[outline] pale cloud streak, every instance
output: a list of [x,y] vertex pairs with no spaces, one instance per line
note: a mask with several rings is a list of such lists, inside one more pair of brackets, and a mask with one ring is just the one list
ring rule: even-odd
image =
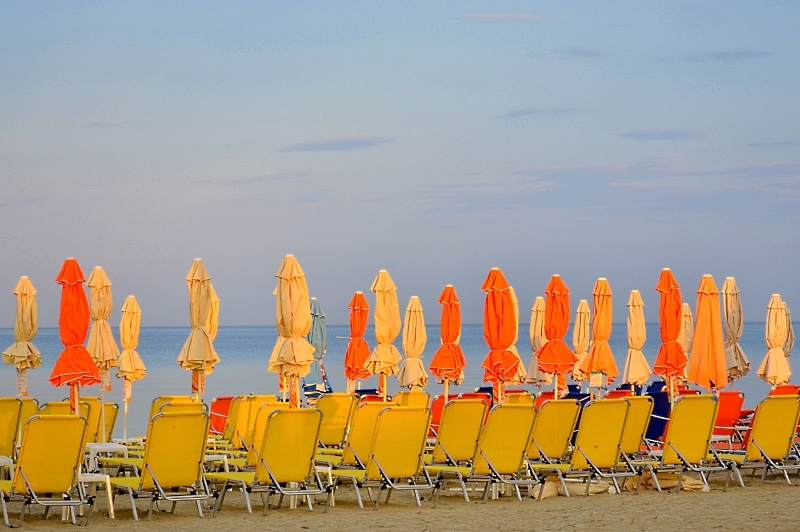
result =
[[563,22],[566,20],[562,18],[546,18],[538,15],[527,13],[472,13],[459,15],[456,18],[478,21],[523,21],[546,22]]
[[353,137],[343,137],[326,139],[318,141],[310,141],[297,144],[288,147],[281,151],[294,152],[317,151],[349,151],[379,146],[394,142],[394,138],[387,137],[365,136],[357,136]]
[[619,135],[621,138],[631,140],[657,141],[672,140],[684,140],[700,138],[702,134],[699,130],[689,129],[641,129],[624,132]]
[[540,109],[535,108],[522,109],[512,110],[506,113],[496,116],[499,118],[516,118],[532,116],[551,116],[565,114],[571,112],[571,108]]

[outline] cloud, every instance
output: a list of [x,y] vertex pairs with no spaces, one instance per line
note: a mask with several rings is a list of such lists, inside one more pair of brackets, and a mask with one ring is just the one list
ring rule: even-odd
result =
[[316,203],[330,196],[330,193],[326,192],[315,192],[302,195],[297,197],[294,201],[298,203]]
[[562,55],[578,59],[592,59],[599,58],[605,55],[604,52],[597,50],[582,48],[570,48],[561,51]]
[[16,198],[8,199],[0,199],[0,206],[4,206],[27,205],[35,203],[41,199],[39,196],[25,196]]
[[748,143],[747,146],[750,147],[762,148],[763,147],[776,147],[795,146],[800,145],[800,142],[794,141],[785,140],[783,141],[768,142],[752,143]]
[[699,130],[685,129],[641,129],[621,133],[619,136],[624,139],[633,140],[659,141],[666,140],[679,140],[699,138],[703,135]]
[[117,122],[91,122],[84,127],[91,128],[109,128],[122,127],[139,124],[142,122],[136,121],[119,121]]
[[720,173],[734,177],[761,177],[781,175],[800,176],[800,162],[792,161],[773,161],[749,166],[736,167]]
[[289,172],[284,173],[267,174],[251,177],[225,180],[223,179],[203,179],[191,180],[190,183],[195,184],[200,184],[226,186],[248,185],[263,182],[277,182],[298,180],[309,176],[304,172]]
[[362,136],[356,137],[348,137],[334,138],[317,141],[310,141],[293,145],[283,149],[282,151],[348,151],[378,146],[393,142],[397,139],[386,137]]
[[537,116],[558,115],[571,112],[573,109],[569,108],[541,109],[528,108],[524,109],[512,110],[504,114],[496,116],[499,118],[513,118],[531,116]]
[[546,18],[538,15],[525,13],[472,13],[459,15],[456,18],[479,21],[524,21],[547,22],[563,22],[566,20],[562,18]]
[[685,60],[689,62],[702,62],[706,61],[727,62],[739,62],[763,57],[772,55],[771,53],[758,51],[744,50],[737,50],[733,51],[710,53],[686,57]]

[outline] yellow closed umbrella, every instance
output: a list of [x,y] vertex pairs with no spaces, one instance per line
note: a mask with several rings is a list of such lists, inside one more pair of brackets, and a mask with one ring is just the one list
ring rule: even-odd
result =
[[404,320],[402,344],[405,354],[405,358],[400,365],[397,374],[397,379],[400,386],[412,389],[416,387],[422,388],[427,385],[428,377],[421,358],[427,341],[427,336],[422,307],[418,296],[412,296],[407,307]]
[[192,377],[192,393],[196,395],[197,400],[201,402],[204,391],[204,376],[212,372],[215,365],[221,361],[214,348],[207,326],[213,297],[210,277],[201,258],[196,258],[186,276],[190,303],[190,324],[192,329],[178,357],[177,362],[182,368],[193,372]]
[[646,341],[646,323],[643,309],[644,303],[638,290],[632,290],[627,305],[629,309],[627,324],[628,349],[623,377],[623,381],[632,385],[644,385],[651,375],[652,371],[645,358],[642,349]]
[[[108,321],[113,309],[112,293],[111,288],[112,284],[102,267],[96,266],[92,271],[87,281],[87,285],[90,289],[90,312],[92,320],[87,346],[87,350],[100,371],[101,383],[101,393],[111,390],[111,385],[109,372],[111,367],[116,367],[120,353]],[[104,402],[104,397],[100,399]]]
[[299,378],[307,375],[314,360],[314,347],[306,340],[312,325],[312,319],[308,289],[304,273],[297,260],[293,255],[289,254],[284,257],[276,274],[277,286],[274,292],[276,299],[276,323],[279,336],[271,354],[268,371],[282,376],[284,382],[288,382],[290,406],[294,408],[301,407]]
[[587,300],[582,299],[579,303],[576,313],[575,323],[573,329],[573,345],[575,354],[577,357],[572,374],[573,380],[580,382],[588,379],[588,375],[581,368],[588,354],[590,339],[590,320],[591,312]]
[[144,378],[146,374],[146,368],[137,351],[140,330],[141,310],[134,295],[128,295],[121,310],[122,316],[119,329],[120,337],[120,343],[123,349],[118,360],[118,367],[116,376],[123,379],[123,399],[124,413],[123,438],[127,439],[127,425],[128,405],[132,397],[132,382]]
[[775,386],[788,383],[791,374],[791,370],[786,356],[783,347],[787,340],[788,332],[786,321],[786,310],[779,294],[773,294],[769,302],[767,315],[765,337],[768,349],[765,357],[756,374],[767,382]]
[[692,354],[692,347],[694,336],[694,328],[693,315],[689,303],[683,303],[681,307],[681,314],[680,329],[678,341],[682,348],[687,359],[687,363],[684,369],[684,373],[679,379],[684,381],[688,379],[689,364]]
[[723,303],[726,365],[728,377],[731,381],[731,388],[733,388],[733,380],[745,376],[750,370],[750,363],[739,343],[743,330],[744,322],[739,290],[733,277],[727,277],[722,287]]
[[372,284],[371,289],[375,294],[376,300],[374,315],[377,344],[364,365],[370,373],[379,375],[379,393],[385,400],[387,396],[386,383],[386,377],[395,373],[402,358],[398,350],[393,344],[401,329],[399,313],[399,305],[396,293],[396,287],[389,274],[386,270],[380,270]]
[[540,371],[538,358],[536,354],[547,341],[544,330],[545,322],[545,299],[538,295],[535,299],[531,314],[530,327],[530,343],[532,352],[525,382],[536,385],[540,392],[541,385],[550,385],[552,382],[552,374],[545,373]]
[[15,365],[17,374],[16,380],[17,386],[17,396],[22,397],[28,396],[27,378],[27,370],[36,368],[42,365],[41,353],[32,342],[38,331],[38,318],[36,298],[36,290],[27,276],[21,276],[12,294],[17,296],[17,302],[14,332],[15,342],[1,354],[6,365]]

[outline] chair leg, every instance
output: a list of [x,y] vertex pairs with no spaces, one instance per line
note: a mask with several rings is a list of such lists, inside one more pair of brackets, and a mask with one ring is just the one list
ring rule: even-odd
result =
[[307,495],[305,496],[307,503],[307,504],[309,511],[313,511],[312,498],[312,496],[311,495]]
[[23,500],[20,510],[19,520],[17,525],[12,525],[9,520],[8,513],[7,504],[4,496],[0,493],[0,503],[2,506],[3,515],[5,526],[12,528],[20,528],[23,523],[26,507],[27,505],[25,500]]
[[784,469],[785,470],[782,470],[784,476],[786,480],[789,485],[792,485],[791,481],[789,477],[788,471]]
[[385,503],[386,504],[388,504],[392,493],[392,489],[390,486],[387,491],[387,497]]
[[418,490],[412,490],[417,506],[420,507],[422,506]]
[[363,502],[358,484],[356,480],[352,479],[354,489],[357,499],[358,504],[361,509],[364,509]]
[[482,502],[483,503],[485,504],[488,500],[493,486],[493,482],[490,480],[486,482],[483,495]]
[[678,482],[676,488],[675,493],[680,493],[681,489],[682,489],[682,482],[684,473],[684,469],[682,468],[681,467],[679,474]]
[[379,488],[376,498],[375,496],[374,508],[373,506],[373,511],[377,511],[380,504],[381,494],[380,495],[380,490]]
[[759,487],[762,487],[764,482],[766,478],[769,467],[766,464],[762,473],[759,485]]
[[148,516],[147,520],[151,522],[153,512],[153,508],[155,500],[154,496],[150,498],[150,501],[148,511]]
[[518,500],[521,501],[522,499],[521,493],[518,485],[514,485],[514,487]]
[[[196,503],[197,508],[200,519],[201,518],[205,517],[204,516],[201,502],[199,499],[195,501]],[[173,508],[174,510],[174,505]]]

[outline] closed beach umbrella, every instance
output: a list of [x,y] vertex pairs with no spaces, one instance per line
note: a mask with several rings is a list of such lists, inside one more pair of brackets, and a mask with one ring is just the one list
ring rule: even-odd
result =
[[297,260],[293,255],[289,254],[284,257],[276,274],[277,286],[275,291],[276,299],[276,323],[279,336],[269,361],[269,371],[280,375],[289,383],[290,407],[300,407],[300,387],[299,378],[307,376],[314,361],[314,348],[306,339],[311,329],[312,320],[308,290],[304,273]]
[[588,354],[590,339],[590,331],[591,311],[587,300],[580,300],[577,310],[573,331],[573,348],[577,359],[572,372],[572,378],[579,382],[588,379],[588,374],[583,372],[581,368]]
[[785,309],[787,329],[787,339],[783,346],[784,352],[787,358],[790,356],[794,346],[795,340],[795,336],[791,316],[791,312],[789,308],[784,301],[783,303]]
[[612,307],[612,291],[606,278],[599,278],[596,282],[593,293],[592,345],[590,351],[581,367],[582,371],[587,375],[596,372],[605,374],[609,383],[613,383],[618,374],[618,369],[608,342],[612,329],[613,314]]
[[739,290],[733,277],[727,277],[722,287],[723,301],[725,345],[726,364],[728,377],[733,385],[733,380],[745,376],[750,370],[750,364],[739,343],[743,330],[744,322]]
[[449,395],[449,385],[451,381],[457,385],[461,383],[464,377],[463,369],[466,365],[464,354],[459,344],[461,333],[461,320],[460,303],[453,285],[446,285],[439,297],[438,301],[442,306],[440,328],[441,345],[432,358],[429,368],[438,381],[444,384],[445,403]]
[[62,285],[62,291],[59,318],[59,335],[64,347],[56,362],[49,380],[52,385],[57,387],[65,385],[70,386],[70,408],[73,413],[80,412],[80,386],[89,386],[101,383],[98,369],[84,346],[90,323],[90,312],[88,300],[83,285],[85,277],[76,259],[67,258],[55,282]]
[[[210,301],[208,317],[206,321],[206,328],[213,347],[214,342],[218,331],[219,323],[219,307],[220,301],[214,288],[213,284],[209,284]],[[213,372],[214,367],[210,366],[204,371],[196,371],[192,372],[192,394],[204,395],[205,381],[205,377]]]
[[724,388],[727,384],[727,370],[721,320],[719,291],[711,275],[707,274],[702,277],[697,293],[698,297],[696,311],[695,333],[692,345],[692,356],[689,369],[689,380],[702,387],[707,388],[711,393],[715,390]]
[[16,368],[17,396],[22,397],[28,396],[27,376],[27,370],[41,366],[42,361],[40,352],[32,342],[38,331],[38,317],[36,299],[36,290],[27,276],[21,276],[12,294],[17,296],[17,302],[14,331],[15,343],[2,353],[4,363],[8,365],[13,364]]
[[397,374],[397,379],[400,386],[412,389],[416,387],[423,387],[427,385],[428,377],[422,361],[422,357],[427,339],[422,306],[417,296],[412,296],[409,301],[404,319],[402,345],[406,358],[401,362]]
[[348,306],[350,310],[350,338],[346,349],[344,363],[344,375],[347,380],[347,392],[351,394],[355,392],[357,380],[369,378],[371,374],[365,367],[366,362],[370,355],[369,347],[363,336],[367,328],[369,307],[362,292],[356,291]]
[[402,358],[398,350],[393,344],[401,329],[399,310],[399,305],[396,293],[396,287],[389,274],[386,270],[380,270],[372,284],[371,289],[375,294],[376,300],[374,313],[375,329],[377,344],[367,360],[365,367],[373,374],[379,374],[379,393],[386,399],[387,394],[386,385],[386,377],[395,373]]
[[192,329],[176,360],[183,369],[192,371],[192,392],[200,401],[204,392],[204,375],[211,372],[215,366],[220,360],[213,346],[213,341],[208,330],[210,313],[215,293],[210,283],[210,277],[201,258],[195,258],[186,276],[190,305],[190,324]]
[[105,390],[111,390],[111,385],[109,373],[110,368],[116,367],[120,353],[108,321],[112,311],[112,293],[111,288],[112,284],[102,267],[97,266],[92,271],[87,281],[87,285],[90,289],[90,312],[92,320],[87,346],[87,350],[99,369],[101,380],[101,393]]
[[644,385],[651,375],[652,371],[645,358],[642,349],[646,341],[646,326],[643,308],[644,303],[638,290],[632,290],[627,305],[629,309],[627,322],[628,348],[623,378],[624,382],[634,385]]
[[144,378],[146,374],[146,368],[137,351],[140,330],[141,310],[134,296],[129,294],[122,308],[122,316],[119,329],[121,346],[123,350],[120,354],[116,376],[123,379],[123,399],[124,413],[123,438],[127,438],[127,421],[128,405],[132,397],[132,382]]
[[519,328],[519,305],[514,288],[510,286],[509,290],[512,299],[514,311],[514,318],[515,332],[514,339],[511,346],[509,347],[509,351],[514,355],[519,362],[516,364],[517,372],[516,376],[509,382],[515,384],[520,384],[524,382],[527,374],[516,346],[518,340]]
[[756,374],[767,382],[775,386],[787,383],[791,375],[791,370],[782,346],[786,343],[788,332],[786,322],[786,312],[779,294],[773,294],[769,302],[768,307],[766,326],[766,341],[768,349],[765,357]]
[[654,373],[661,376],[667,381],[670,395],[673,396],[673,385],[675,378],[679,378],[684,375],[685,369],[688,361],[684,351],[678,340],[681,328],[682,306],[680,288],[670,269],[664,268],[661,273],[656,289],[660,294],[659,316],[661,344],[653,367]]
[[[537,353],[539,360],[539,367],[542,372],[563,375],[572,371],[577,358],[567,345],[563,339],[567,331],[569,323],[569,290],[559,275],[555,274],[550,280],[545,290],[546,297],[545,314],[545,334],[547,341]],[[558,395],[558,380],[556,380],[556,395]]]
[[532,310],[530,324],[530,343],[532,351],[526,378],[526,383],[533,384],[540,388],[543,385],[548,385],[552,383],[552,374],[545,373],[540,371],[538,357],[536,354],[547,341],[544,330],[545,322],[545,300],[540,296],[536,296]]
[[323,368],[322,359],[327,351],[327,330],[325,316],[320,304],[317,298],[313,297],[309,300],[311,305],[310,310],[312,318],[312,324],[307,339],[314,349],[314,360],[311,365],[309,373],[304,379],[304,391],[307,396],[311,398],[316,398],[329,391]]
[[690,305],[684,302],[681,307],[681,325],[678,340],[687,358],[687,363],[683,375],[680,376],[681,380],[688,380],[688,369],[691,358],[691,354],[694,335],[694,320]]

